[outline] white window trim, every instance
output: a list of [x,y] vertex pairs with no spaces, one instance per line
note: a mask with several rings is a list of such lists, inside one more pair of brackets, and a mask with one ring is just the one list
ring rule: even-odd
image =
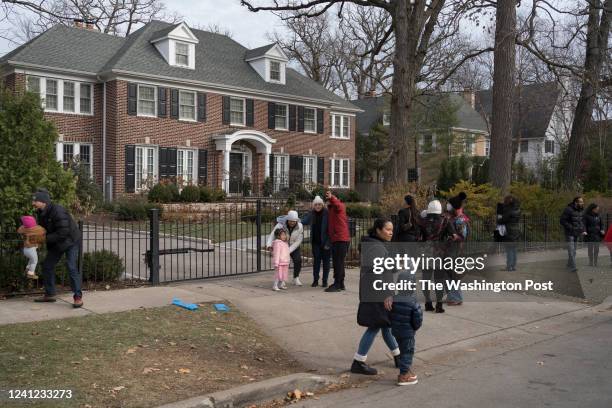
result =
[[[137,87],[137,108],[136,113],[137,111],[137,116],[144,117],[157,117],[158,111],[157,113],[158,97],[158,90],[156,86],[145,84],[138,84]],[[142,87],[153,88],[154,90],[154,99],[153,101],[154,105],[154,114],[149,114],[141,113],[140,110],[140,88]]]
[[318,171],[317,164],[317,156],[311,155],[307,155],[303,156],[303,166],[302,170],[303,176],[304,179],[306,174],[305,170],[305,166],[306,160],[312,160],[313,164],[312,169],[312,179],[310,180],[303,180],[303,184],[310,184],[308,183],[316,184],[317,182]]
[[[246,98],[230,96],[230,102],[229,100],[230,106],[230,125],[233,126],[245,127],[246,125]],[[242,101],[243,111],[243,118],[242,123],[236,123],[232,121],[231,100],[234,99],[238,99]]]
[[73,158],[80,155],[80,149],[81,145],[85,145],[89,146],[90,150],[90,162],[89,164],[91,177],[94,178],[93,170],[94,156],[94,147],[93,143],[89,142],[69,142],[59,141],[55,143],[56,147],[56,160],[63,164],[63,148],[65,144],[73,145]]
[[[279,61],[269,59],[268,61],[269,77],[269,81],[275,83],[282,83],[282,76],[283,78],[282,69],[282,63]],[[272,78],[272,65],[273,63],[277,63],[279,67],[278,71],[279,75],[279,78],[277,79]]]
[[[27,85],[27,77],[35,77],[39,79],[39,93],[43,110],[50,113],[58,113],[70,115],[94,116],[94,102],[95,96],[94,83],[85,81],[80,81],[76,79],[71,79],[54,77],[37,75],[26,74],[26,87]],[[75,111],[63,111],[64,81],[75,83],[74,97],[75,103]],[[46,96],[46,82],[48,79],[57,81],[57,109],[48,109],[45,102]],[[91,93],[90,108],[90,112],[80,112],[80,88],[81,84],[85,84],[90,85]]]
[[490,157],[490,140],[488,139],[485,140],[485,145],[484,149],[485,157]]
[[[337,139],[346,140],[350,140],[351,128],[350,120],[348,116],[337,114],[331,114],[332,122],[332,133],[330,138]],[[340,134],[339,136],[335,134],[336,130],[336,126],[335,126],[337,118],[340,118]],[[347,134],[345,137],[343,134],[344,132],[343,121],[347,120]]]
[[[179,96],[178,105],[179,113],[178,118],[180,121],[191,122],[197,122],[198,113],[197,112],[197,92],[188,90],[179,90]],[[181,115],[181,92],[185,93],[189,93],[193,94],[194,110],[194,114],[193,118],[182,118]]]
[[[148,191],[148,187],[146,184],[142,185],[137,185],[137,180],[136,176],[137,172],[136,163],[137,153],[138,149],[144,149],[143,152],[146,152],[146,149],[153,149],[153,166],[152,183],[154,184],[158,182],[159,178],[159,150],[157,145],[149,145],[146,144],[142,145],[135,145],[135,153],[134,162],[135,166],[134,175],[134,182],[135,192]],[[143,170],[145,165],[143,160]],[[145,156],[143,153],[143,159]]]
[[[289,129],[289,106],[288,104],[280,103],[276,103],[275,106],[275,119],[274,117],[275,123],[274,121],[275,126],[275,130],[286,131],[290,130]],[[285,124],[283,128],[276,127],[276,106],[278,106],[281,105],[285,106],[286,111],[285,114]]]
[[[175,40],[174,47],[174,58],[175,66],[180,67],[184,67],[188,68],[192,66],[190,64],[192,56],[190,51],[191,49],[190,44],[186,42]],[[177,55],[177,51],[179,43],[181,45],[185,45],[187,48],[187,64],[182,64],[178,62]]]
[[383,126],[390,126],[390,112],[383,112],[382,121]]
[[[273,188],[274,192],[278,192],[282,188],[289,188],[289,179],[290,163],[289,165],[290,156],[286,154],[274,154],[274,168],[272,169],[273,179]],[[281,156],[285,158],[285,165],[284,172],[286,175],[286,182],[281,185],[279,179],[279,175],[277,171],[280,167],[280,161],[278,160]]]
[[[309,106],[304,106],[304,118],[303,116],[304,122],[304,128],[303,132],[309,134],[316,134],[317,132],[317,112],[318,112],[317,108]],[[314,130],[306,130],[306,116],[305,118],[306,109],[313,110],[314,112]]]
[[[555,141],[551,139],[545,139],[543,149],[544,147],[544,154],[551,155],[555,155],[556,148],[555,143]],[[546,149],[547,143],[551,143],[552,145],[552,152],[547,152]]]
[[[350,182],[351,168],[350,159],[346,158],[330,158],[330,178],[329,183],[332,188],[342,188],[340,189],[350,188]],[[338,175],[341,180],[342,176],[343,163],[345,161],[347,161],[347,176],[348,180],[346,185],[342,185],[337,182],[336,177],[337,179]],[[335,173],[335,161],[340,161],[340,173],[338,174]]]
[[[184,177],[185,173],[185,167],[183,164],[183,173],[178,175],[179,157],[179,152],[183,152],[183,159],[186,163],[186,152],[193,152],[193,167],[191,185],[195,185],[197,185],[198,177],[198,153],[197,149],[187,148],[177,148],[177,177],[181,177]],[[183,178],[184,182],[183,185],[190,185],[187,181]]]

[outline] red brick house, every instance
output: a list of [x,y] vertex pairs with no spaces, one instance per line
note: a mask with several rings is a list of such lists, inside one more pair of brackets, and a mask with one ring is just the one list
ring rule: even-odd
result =
[[103,186],[107,197],[143,191],[161,179],[175,179],[184,184],[202,184],[221,187],[229,193],[239,193],[244,179],[248,178],[253,186],[261,186],[269,176],[276,191],[298,184],[322,184],[340,188],[354,187],[355,136],[355,115],[358,108],[287,66],[287,58],[277,43],[249,50],[227,36],[191,29],[185,23],[175,24],[153,21],[123,39],[89,29],[83,24],[74,27],[56,26],[4,56],[0,60],[5,85],[16,91],[25,89],[39,94],[47,117],[55,123],[60,133],[56,148],[57,159],[66,163],[75,158],[88,165],[96,182]]

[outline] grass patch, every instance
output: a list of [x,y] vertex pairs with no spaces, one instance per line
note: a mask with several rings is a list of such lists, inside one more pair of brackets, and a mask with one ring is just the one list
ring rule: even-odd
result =
[[74,394],[71,400],[37,400],[27,405],[36,407],[152,407],[252,382],[300,371],[300,365],[258,329],[257,325],[232,307],[230,312],[222,313],[214,311],[211,304],[202,304],[199,310],[191,312],[172,306],[51,321],[0,326],[0,389],[72,389]]

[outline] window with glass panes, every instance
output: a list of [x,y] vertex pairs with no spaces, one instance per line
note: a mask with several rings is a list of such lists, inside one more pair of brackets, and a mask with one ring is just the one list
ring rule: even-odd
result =
[[529,148],[529,141],[527,140],[521,140],[520,143],[520,151],[521,153],[525,153],[528,152]]
[[485,155],[487,158],[490,154],[490,140],[487,139],[485,142]]
[[230,120],[231,124],[245,125],[245,112],[244,108],[245,100],[240,98],[230,98]]
[[177,176],[182,178],[183,184],[190,184],[194,182],[195,178],[195,154],[193,150],[187,150],[179,149],[177,152]]
[[91,146],[86,144],[81,144],[79,147],[79,160],[80,166],[84,166],[87,170],[87,172],[90,177],[92,176],[91,171]]
[[75,112],[75,83],[73,82],[64,81],[63,86],[64,86],[63,93],[63,111],[68,112]]
[[177,65],[188,66],[189,64],[189,45],[185,43],[176,42],[175,47],[175,54],[176,56],[175,61]]
[[195,99],[196,96],[195,92],[185,91],[179,91],[179,118],[185,120],[196,120],[196,116]]
[[41,81],[39,77],[29,76],[28,75],[26,84],[27,86],[27,90],[38,95],[40,98],[40,81]]
[[138,85],[138,114],[146,116],[155,116],[156,112],[156,104],[155,95],[156,89],[152,86]]
[[72,144],[64,143],[63,146],[63,150],[62,163],[64,168],[69,168],[70,165],[73,159],[74,153],[74,145]]
[[276,81],[280,81],[281,79],[281,67],[280,62],[276,61],[270,61],[270,79]]
[[274,178],[273,176],[274,183],[274,191],[277,192],[283,189],[288,188],[289,184],[289,176],[288,178],[289,170],[289,156],[285,155],[274,155]]
[[92,109],[92,84],[80,84],[80,113],[91,113]]
[[46,82],[45,106],[46,109],[53,110],[58,110],[58,84],[57,80],[47,79]]
[[314,156],[303,156],[303,176],[304,184],[316,184],[317,180],[316,157]]
[[554,154],[555,150],[555,145],[554,140],[545,140],[545,153],[550,153]]
[[278,129],[285,130],[288,128],[287,123],[287,118],[288,120],[287,113],[287,105],[281,104],[276,104],[275,107],[275,129]]
[[349,117],[341,115],[332,115],[332,127],[333,131],[332,136],[338,138],[350,138],[349,131]]
[[136,146],[136,151],[135,180],[137,189],[142,189],[148,186],[146,184],[154,182],[156,176],[155,169],[155,155],[156,149],[153,147]]
[[348,188],[350,183],[349,176],[349,159],[331,159],[330,174],[330,182],[331,186],[335,187]]
[[307,132],[316,132],[316,109],[314,108],[304,108],[304,131]]

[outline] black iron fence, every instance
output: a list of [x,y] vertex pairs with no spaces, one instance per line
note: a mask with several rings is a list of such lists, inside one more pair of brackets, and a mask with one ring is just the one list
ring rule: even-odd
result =
[[[287,210],[282,202],[258,200],[219,204],[203,212],[188,209],[170,214],[161,214],[155,209],[150,211],[146,220],[136,221],[119,221],[106,216],[79,221],[82,237],[79,265],[86,288],[117,284],[130,285],[156,284],[166,282],[239,275],[272,269],[271,258],[266,248],[266,241],[279,216],[286,214]],[[13,227],[0,227],[0,293],[8,294],[40,291],[42,280],[32,281],[25,278],[26,259],[21,253],[22,240]],[[547,246],[553,247],[564,241],[563,231],[557,216],[524,216],[521,220],[521,239],[518,246],[523,250],[539,250]],[[356,264],[359,260],[359,241],[373,223],[373,218],[350,218],[351,243],[347,259],[348,264]],[[492,242],[496,220],[492,219],[472,219],[470,243]],[[305,225],[302,252],[304,265],[311,263],[310,230]],[[62,261],[56,270],[57,282],[62,285],[68,282],[66,269]],[[303,207],[297,209],[302,218],[310,208]],[[607,227],[610,223],[610,215],[606,213],[603,217]],[[40,248],[39,259],[44,260],[45,250]],[[37,273],[43,274],[39,263]]]

